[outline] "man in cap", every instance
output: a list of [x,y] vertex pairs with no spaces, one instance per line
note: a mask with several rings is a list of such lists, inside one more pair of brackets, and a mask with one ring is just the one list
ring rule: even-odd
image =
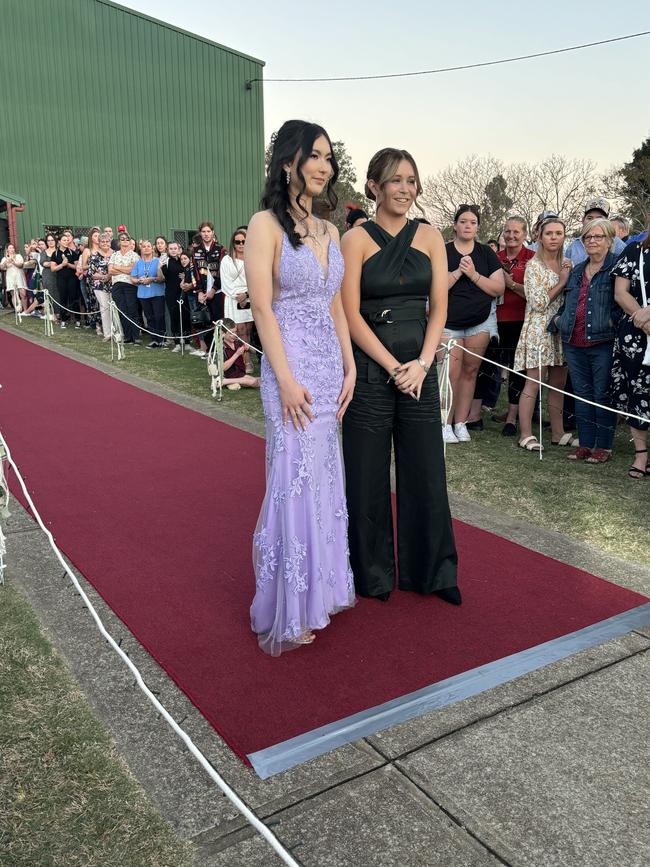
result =
[[[586,201],[583,219],[583,227],[589,222],[594,219],[601,218],[609,218],[610,208],[610,204],[604,197],[596,197]],[[582,240],[579,236],[571,242],[565,251],[565,256],[570,259],[574,266],[579,264],[589,258]],[[613,253],[617,256],[622,252],[626,245],[617,235],[614,240]]]

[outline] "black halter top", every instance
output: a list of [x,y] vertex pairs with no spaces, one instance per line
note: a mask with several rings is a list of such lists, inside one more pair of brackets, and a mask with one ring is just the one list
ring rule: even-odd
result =
[[392,236],[372,220],[361,224],[380,249],[363,264],[360,284],[361,302],[381,301],[381,303],[397,305],[406,301],[425,301],[429,296],[432,278],[431,262],[427,255],[411,246],[412,241],[419,225],[415,220],[409,220],[396,236]]

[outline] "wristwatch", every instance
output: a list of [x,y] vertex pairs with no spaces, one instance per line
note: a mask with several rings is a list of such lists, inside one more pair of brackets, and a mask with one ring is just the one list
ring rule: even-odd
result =
[[430,369],[430,365],[427,365],[425,361],[420,357],[419,358],[418,356],[417,361],[424,370],[426,374],[427,373],[428,373]]

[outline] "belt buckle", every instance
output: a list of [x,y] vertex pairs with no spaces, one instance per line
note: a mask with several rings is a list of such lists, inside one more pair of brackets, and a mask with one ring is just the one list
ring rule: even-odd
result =
[[386,309],[382,311],[381,311],[380,315],[382,320],[385,324],[393,324],[393,320],[392,319],[384,318],[386,317],[390,314],[392,313],[392,309]]

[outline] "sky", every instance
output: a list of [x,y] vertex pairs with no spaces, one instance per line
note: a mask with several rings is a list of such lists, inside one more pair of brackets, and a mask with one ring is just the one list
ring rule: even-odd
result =
[[[296,117],[321,123],[334,140],[343,140],[357,170],[360,190],[369,158],[381,147],[394,146],[411,151],[423,178],[470,154],[490,154],[507,162],[541,160],[553,153],[593,160],[603,171],[627,161],[650,132],[647,97],[650,74],[650,36],[570,53],[489,68],[386,81],[264,84],[265,139],[287,119]],[[383,74],[460,65],[565,47],[650,29],[649,0],[628,0],[623,4],[598,0],[546,0],[542,3],[410,0],[409,4],[368,0],[330,0],[326,3],[220,2],[201,0],[122,0],[122,4],[265,61],[264,78]]]

